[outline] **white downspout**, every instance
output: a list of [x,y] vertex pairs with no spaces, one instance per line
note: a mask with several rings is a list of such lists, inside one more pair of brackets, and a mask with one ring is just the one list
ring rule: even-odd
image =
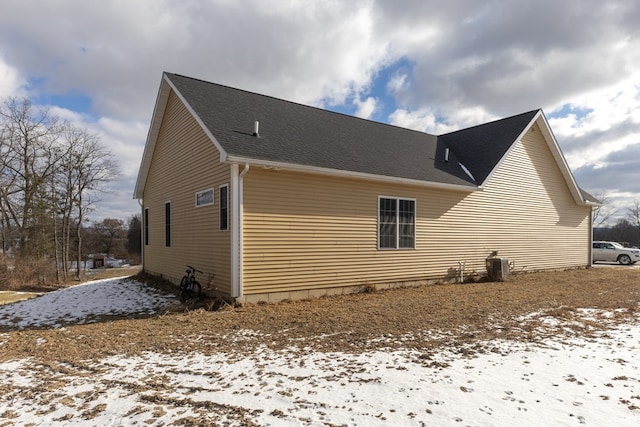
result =
[[144,241],[145,228],[146,224],[145,224],[143,199],[138,198],[137,201],[140,207],[141,211],[141,228],[140,232],[141,244],[141,261],[142,269],[144,272],[145,262],[144,264],[145,240]]
[[242,226],[243,222],[242,218],[243,212],[243,178],[249,170],[249,165],[245,163],[244,168],[240,173],[238,164],[231,164],[232,210],[232,270],[232,295],[234,299],[238,299],[242,297],[243,293],[242,279],[243,271],[243,235]]

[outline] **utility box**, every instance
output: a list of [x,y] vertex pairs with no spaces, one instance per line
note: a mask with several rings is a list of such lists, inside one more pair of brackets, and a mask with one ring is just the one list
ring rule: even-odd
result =
[[508,278],[509,274],[509,263],[508,258],[499,257],[497,251],[494,251],[486,260],[486,267],[488,278],[492,281],[504,281]]

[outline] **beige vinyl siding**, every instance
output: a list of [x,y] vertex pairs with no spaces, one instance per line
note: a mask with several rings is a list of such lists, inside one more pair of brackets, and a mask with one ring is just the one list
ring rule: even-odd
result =
[[[459,262],[464,261],[466,273],[484,273],[485,258],[494,250],[513,261],[517,270],[555,269],[588,265],[589,225],[589,209],[576,204],[539,130],[530,130],[521,142],[517,142],[482,191],[471,193],[437,190],[414,186],[396,185],[256,168],[252,168],[244,179],[244,213],[243,290],[246,295],[345,286],[449,278],[455,278],[459,272]],[[416,199],[416,249],[382,250],[377,249],[378,196]]]
[[473,268],[479,271],[483,269],[484,258],[493,250],[498,250],[500,255],[508,258],[514,263],[515,271],[565,268],[589,265],[590,219],[590,207],[577,205],[538,128],[534,125],[521,140],[515,144],[482,191],[470,195],[444,215],[434,226],[438,231],[438,241],[445,245],[448,240],[457,246],[466,245],[474,250],[468,253]]
[[[215,147],[174,93],[170,93],[144,190],[144,207],[149,209],[149,245],[145,246],[144,269],[177,282],[184,275],[185,265],[190,264],[206,273],[197,277],[203,286],[210,282],[211,275],[215,274],[213,283],[218,291],[230,296],[230,231],[219,231],[219,185],[230,183],[230,166],[219,163],[219,154]],[[164,203],[171,200],[171,247],[165,247]],[[195,193],[214,188],[214,204],[196,207]]]

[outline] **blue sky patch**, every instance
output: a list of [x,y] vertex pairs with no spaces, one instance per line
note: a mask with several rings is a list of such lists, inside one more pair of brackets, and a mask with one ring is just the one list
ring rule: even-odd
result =
[[54,95],[48,94],[36,98],[36,102],[39,104],[48,105],[54,105],[76,112],[90,115],[91,111],[91,105],[92,101],[91,98],[85,95],[77,94]]
[[556,109],[549,114],[548,118],[552,119],[557,118],[565,117],[571,114],[575,114],[577,118],[581,119],[585,117],[594,110],[593,109],[587,108],[583,108],[578,106],[574,106],[568,103],[563,105],[560,109]]
[[[368,97],[372,97],[376,99],[376,110],[369,119],[378,122],[388,123],[389,117],[398,107],[395,97],[389,92],[387,87],[390,81],[398,75],[403,74],[410,75],[414,64],[406,58],[402,58],[397,61],[383,68],[376,72],[368,89],[360,94],[361,101],[365,101]],[[352,96],[347,99],[346,103],[338,105],[325,104],[325,108],[331,111],[337,112],[354,116],[359,106],[354,102],[356,97]]]
[[37,95],[31,97],[32,103],[40,105],[52,105],[72,111],[88,115],[93,115],[91,110],[92,98],[78,92],[74,92],[63,94],[56,94],[48,91],[46,85],[46,78],[28,78],[28,85],[31,92]]

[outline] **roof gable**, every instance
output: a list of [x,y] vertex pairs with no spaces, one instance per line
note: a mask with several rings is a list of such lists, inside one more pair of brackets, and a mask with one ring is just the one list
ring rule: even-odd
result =
[[460,130],[439,136],[438,139],[455,153],[460,161],[471,173],[479,185],[483,185],[516,140],[518,140],[531,123],[533,119],[540,110],[535,110],[526,113]]

